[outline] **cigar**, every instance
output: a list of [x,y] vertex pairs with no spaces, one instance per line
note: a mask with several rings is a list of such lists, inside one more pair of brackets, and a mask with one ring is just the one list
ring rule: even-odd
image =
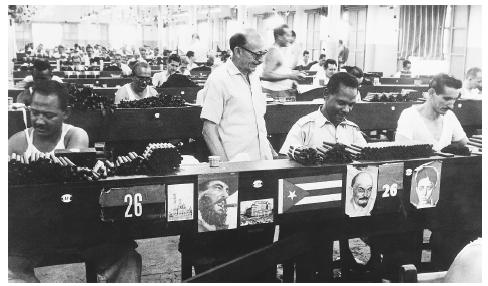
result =
[[70,166],[76,166],[69,158],[65,157],[65,159]]
[[29,164],[29,158],[25,152],[23,155],[24,161],[26,164]]
[[480,139],[481,140],[482,139],[482,135],[473,135],[472,138]]
[[468,141],[467,144],[472,146],[479,147],[481,148],[482,146],[482,144],[475,143],[471,141]]
[[106,162],[105,160],[105,164],[107,164],[110,168],[114,168],[115,166],[112,162],[107,160]]
[[16,155],[16,160],[17,162],[21,162],[21,156],[20,155]]
[[115,166],[118,167],[120,166],[120,164],[118,160],[115,162]]
[[118,156],[116,162],[117,164],[118,162],[118,166],[119,165],[123,163],[123,158],[122,160],[121,156]]
[[124,158],[126,161],[128,163],[132,161],[132,158],[131,160],[129,156],[124,156]]
[[348,148],[359,152],[363,149],[355,146],[354,147],[351,143],[351,145],[346,145],[346,148]]
[[34,161],[38,161],[39,160],[39,156],[40,154],[36,152],[34,155]]
[[355,155],[359,155],[361,153],[352,149],[350,149],[346,147],[346,151]]
[[62,165],[64,166],[68,166],[67,160],[66,162],[65,159],[62,157],[60,157],[58,158]]
[[133,152],[129,152],[131,153],[128,153],[129,158],[132,160],[136,158],[137,157],[133,155]]
[[16,153],[12,153],[11,155],[11,159],[14,160],[16,159]]
[[123,163],[128,163],[128,161],[125,156],[121,156],[121,159]]
[[468,140],[476,143],[482,144],[482,140],[480,139],[475,138],[471,138]]
[[100,177],[99,175],[94,172],[92,172],[92,174],[95,178],[96,179],[98,180]]
[[59,159],[55,156],[53,156],[53,159],[54,163],[61,165],[63,165]]
[[23,165],[24,164],[26,163],[24,157],[25,156],[20,156],[20,161]]
[[324,146],[328,146],[333,147],[337,144],[336,143],[332,143],[324,141],[323,144]]
[[364,148],[355,144],[351,144],[351,146],[360,149],[358,150],[362,150]]

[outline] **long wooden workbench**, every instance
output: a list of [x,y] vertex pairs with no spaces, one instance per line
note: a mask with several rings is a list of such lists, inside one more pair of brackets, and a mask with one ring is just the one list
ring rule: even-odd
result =
[[[177,138],[192,138],[201,137],[202,123],[200,119],[201,106],[188,106],[190,107],[172,108],[137,109],[117,109],[112,113],[108,113],[104,116],[101,111],[74,111],[67,122],[86,130],[92,143],[96,142],[154,140],[161,140]],[[402,110],[418,103],[408,102],[401,102],[397,103],[357,103],[347,119],[358,124],[361,130],[396,130],[397,121]],[[268,104],[265,117],[269,135],[286,134],[297,120],[303,116],[318,109],[320,104],[305,102],[297,102],[282,104]],[[460,100],[455,105],[454,112],[464,128],[480,128],[482,124],[482,108],[480,101]],[[24,128],[22,112],[18,111],[9,111],[9,137]]]
[[[378,193],[375,204],[392,206],[365,217],[349,218],[344,214],[347,169],[345,164],[328,164],[320,166],[303,166],[287,159],[282,160],[232,163],[225,163],[214,169],[207,165],[181,166],[179,171],[162,176],[145,176],[115,177],[95,182],[8,186],[9,248],[21,249],[30,243],[48,252],[65,248],[77,248],[102,242],[124,239],[138,239],[172,235],[188,232],[197,232],[197,192],[199,176],[207,177],[212,174],[235,173],[238,177],[238,201],[273,199],[273,222],[260,225],[242,226],[237,222],[237,228],[220,232],[249,231],[278,224],[295,227],[296,235],[255,252],[220,269],[213,273],[197,277],[197,281],[214,280],[218,277],[240,277],[254,273],[267,266],[283,261],[312,250],[313,244],[304,243],[318,238],[313,235],[315,231],[324,230],[322,234],[331,240],[375,234],[400,233],[427,228],[432,230],[451,229],[459,233],[464,231],[481,235],[481,199],[482,193],[481,156],[457,156],[452,158],[431,157],[404,161],[403,186],[394,197],[386,199]],[[154,185],[171,185],[175,184],[193,184],[193,219],[181,221],[168,221],[167,216],[168,197],[160,210],[151,203],[149,191],[142,200],[141,215],[114,221],[102,220],[106,215],[100,205],[102,191],[114,188]],[[281,214],[277,211],[280,179],[329,174],[342,174],[341,203],[328,208]],[[435,207],[426,209],[416,209],[410,202],[411,170],[422,164],[439,159],[442,163],[439,201]],[[395,161],[359,162],[354,164],[377,166]],[[236,265],[248,271],[237,273]],[[121,215],[127,207],[127,201],[120,209]],[[288,251],[283,251],[292,246]]]

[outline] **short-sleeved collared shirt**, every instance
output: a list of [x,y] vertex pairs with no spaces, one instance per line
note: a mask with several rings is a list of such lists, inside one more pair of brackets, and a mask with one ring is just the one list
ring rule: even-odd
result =
[[346,120],[340,123],[337,127],[324,116],[320,109],[301,118],[294,124],[289,132],[281,149],[280,148],[280,153],[287,154],[290,146],[303,146],[316,148],[317,147],[322,146],[324,141],[332,143],[354,144],[360,146],[366,145],[366,141],[362,135],[358,126],[353,122]]
[[272,155],[271,148],[267,139],[267,134],[264,116],[266,109],[266,100],[261,90],[261,86],[259,78],[254,72],[249,75],[249,83],[245,77],[238,69],[230,59],[225,64],[221,65],[212,72],[206,82],[202,96],[202,111],[200,117],[213,122],[218,125],[218,132],[227,156],[229,160],[263,160],[272,159]]

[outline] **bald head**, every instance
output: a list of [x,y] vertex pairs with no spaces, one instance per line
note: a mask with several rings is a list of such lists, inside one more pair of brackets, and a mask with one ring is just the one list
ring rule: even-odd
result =
[[259,65],[263,62],[263,58],[266,53],[264,49],[264,42],[261,36],[256,30],[252,29],[246,29],[241,32],[234,34],[230,39],[230,47],[233,52],[232,61],[242,74],[248,74],[254,71],[258,65]]
[[359,206],[365,208],[367,205],[372,192],[373,186],[373,178],[370,173],[366,172],[360,172],[352,179],[351,185],[353,192],[353,201]]

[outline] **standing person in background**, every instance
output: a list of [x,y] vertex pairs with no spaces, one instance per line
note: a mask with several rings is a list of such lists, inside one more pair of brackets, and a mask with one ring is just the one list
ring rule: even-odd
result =
[[348,59],[349,51],[349,49],[344,45],[342,40],[339,40],[339,47],[338,52],[339,50],[338,57],[338,67],[340,68],[344,65],[345,65]]
[[197,62],[201,63],[206,62],[206,53],[207,55],[206,49],[200,41],[200,37],[197,33],[193,33],[195,34],[192,34],[192,40],[189,48],[188,51],[193,51],[195,57],[194,61]]
[[187,68],[190,72],[193,68],[195,68],[199,66],[195,64],[195,58],[196,60],[195,53],[195,52],[190,50],[190,51],[187,52],[186,55],[187,58],[189,63],[187,67]]
[[285,23],[273,30],[275,41],[268,54],[266,55],[261,78],[263,82],[263,91],[267,93],[274,98],[296,98],[298,93],[294,84],[294,81],[298,80],[302,80],[307,76],[299,71],[295,71],[290,68],[290,59],[286,57],[286,51],[291,41],[292,36],[290,28]]
[[461,91],[461,99],[477,99],[482,100],[481,92],[482,94],[482,71],[479,67],[474,67],[469,69],[466,73],[465,79]]
[[299,45],[296,41],[296,35],[295,31],[292,30],[291,33],[292,35],[288,49],[287,48],[288,53],[287,53],[290,58],[290,67],[291,69],[295,69],[299,61],[299,53],[300,49]]

